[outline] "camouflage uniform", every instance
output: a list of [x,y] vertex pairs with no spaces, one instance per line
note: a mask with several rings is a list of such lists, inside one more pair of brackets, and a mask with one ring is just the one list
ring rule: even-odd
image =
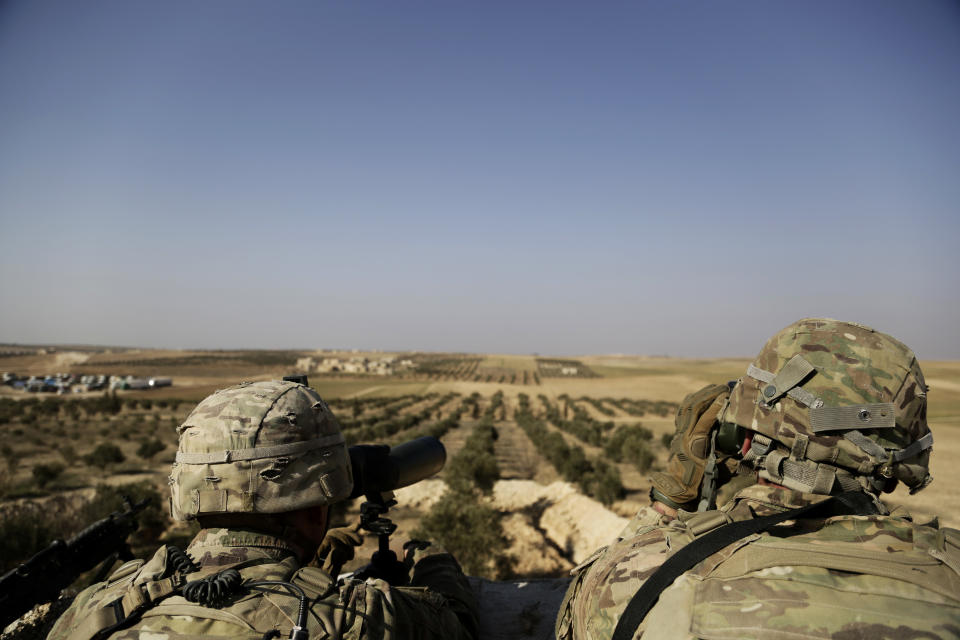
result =
[[[665,590],[634,636],[647,640],[701,639],[706,640],[826,638],[838,639],[917,638],[958,638],[960,629],[960,531],[918,525],[903,511],[889,515],[837,516],[822,520],[799,520],[744,539],[707,558]],[[649,508],[642,509],[613,544],[601,549],[574,570],[573,580],[558,614],[557,639],[608,640],[628,602],[642,583],[674,552],[723,523],[765,515],[823,500],[824,496],[757,485],[742,490],[719,510],[697,513],[681,512],[681,518],[671,521]]]
[[[926,422],[926,385],[914,354],[899,341],[865,326],[826,319],[802,319],[770,338],[743,378],[728,386],[715,385],[688,396],[679,410],[667,470],[653,475],[654,499],[679,511],[675,520],[650,507],[642,508],[613,544],[599,550],[577,568],[556,622],[558,639],[609,639],[630,600],[666,559],[695,540],[729,523],[779,513],[825,500],[829,494],[854,491],[869,497],[874,508],[852,515],[797,519],[747,536],[704,558],[663,590],[634,635],[645,639],[960,638],[960,532],[930,523],[917,525],[903,509],[891,514],[876,496],[903,481],[913,493],[927,487],[932,436]],[[776,486],[758,484],[758,478]]]
[[[284,581],[303,591],[310,606],[302,628],[310,638],[475,638],[477,626],[474,597],[458,564],[451,555],[435,550],[413,551],[411,587],[396,588],[379,579],[349,580],[339,585],[325,571],[299,562],[310,543],[298,530],[271,516],[332,504],[349,496],[354,485],[350,460],[338,423],[324,401],[311,388],[291,382],[245,383],[213,394],[201,402],[178,429],[181,439],[170,478],[172,515],[181,521],[202,518],[232,522],[231,528],[204,528],[187,548],[188,557],[170,547],[162,547],[151,560],[126,563],[106,581],[84,590],[56,624],[47,640],[82,640],[135,637],[145,640],[183,640],[193,637],[216,636],[240,638],[292,637],[299,617],[300,598],[281,585],[259,586],[250,583],[266,580]],[[190,583],[207,578],[225,580],[227,570],[238,570],[237,584],[219,601],[187,600]]]
[[[201,569],[187,576],[191,581],[230,568],[238,568],[244,581],[287,580],[302,588],[311,601],[306,628],[311,638],[381,639],[469,639],[476,636],[467,631],[475,622],[470,589],[456,562],[448,554],[418,555],[411,587],[393,587],[380,580],[348,580],[337,586],[332,578],[317,567],[301,567],[291,545],[279,538],[248,530],[207,529],[200,532],[187,549]],[[260,640],[271,630],[278,629],[281,638],[288,638],[297,616],[299,599],[278,588],[268,593],[253,591],[241,594],[220,609],[197,605],[176,594],[165,597],[144,611],[137,621],[108,636],[113,640],[179,640],[212,636]],[[105,582],[94,585],[82,592],[52,630],[47,640],[85,640],[91,636],[84,622],[94,619],[99,611],[137,586],[140,592],[155,592],[167,565],[168,547],[162,547],[149,562],[133,561],[120,568]]]

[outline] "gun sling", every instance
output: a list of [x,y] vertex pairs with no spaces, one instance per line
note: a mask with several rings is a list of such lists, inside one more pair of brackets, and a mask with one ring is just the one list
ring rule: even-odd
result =
[[632,597],[620,618],[612,636],[612,640],[630,640],[643,620],[658,600],[660,594],[680,576],[708,557],[737,541],[788,520],[804,517],[826,517],[841,515],[876,513],[876,508],[870,498],[861,492],[854,491],[832,496],[821,502],[780,513],[748,520],[729,523],[709,532],[687,545],[671,556],[646,580]]

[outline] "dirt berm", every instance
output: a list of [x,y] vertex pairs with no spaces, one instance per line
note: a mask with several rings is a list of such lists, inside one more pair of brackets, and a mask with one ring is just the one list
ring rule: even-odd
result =
[[[599,503],[577,492],[576,488],[565,482],[556,482],[545,486],[529,480],[500,480],[494,487],[491,504],[501,511],[515,515],[504,519],[504,528],[511,541],[537,555],[543,555],[547,565],[552,563],[550,549],[556,550],[572,566],[585,559],[599,547],[608,544],[628,522]],[[442,496],[447,487],[442,480],[431,479],[397,491],[397,499],[402,504],[426,512]],[[510,548],[520,561],[527,560],[527,553],[517,554],[520,549]],[[545,566],[532,573],[546,574],[552,572]],[[541,542],[531,539],[534,533],[540,534]],[[517,573],[526,573],[518,567]]]
[[[570,483],[556,482],[546,486],[529,480],[500,480],[496,484],[489,502],[505,514],[502,523],[510,543],[509,552],[515,560],[514,570],[517,574],[531,576],[562,576],[550,578],[513,581],[493,581],[471,577],[470,582],[477,596],[480,611],[481,637],[487,640],[546,640],[553,637],[553,624],[569,581],[567,571],[614,538],[629,521],[608,510],[601,504],[581,494]],[[425,513],[446,492],[446,483],[433,478],[397,491],[399,503]]]

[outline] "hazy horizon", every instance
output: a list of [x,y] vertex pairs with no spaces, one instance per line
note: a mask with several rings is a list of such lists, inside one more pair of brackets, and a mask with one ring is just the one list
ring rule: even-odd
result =
[[[210,348],[200,346],[192,347],[164,347],[144,345],[135,345],[76,343],[29,343],[1,342],[0,348],[20,348],[29,349],[52,348],[65,351],[76,350],[107,350],[197,352],[281,351],[323,353],[403,354],[408,353],[441,354],[447,353],[475,356],[525,356],[539,358],[582,358],[586,357],[697,360],[752,360],[757,353],[732,354],[719,356],[707,354],[697,355],[676,355],[668,353],[587,352],[540,352],[441,350],[393,348],[386,349],[343,346],[307,346],[303,347],[289,346],[265,347],[229,346]],[[929,361],[956,361],[960,358],[946,358],[926,357],[919,359]],[[763,346],[762,342],[757,348],[757,352]]]
[[802,317],[824,316],[861,322],[901,339],[923,359],[960,359],[960,126],[960,5],[952,2],[730,2],[723,5],[649,2],[403,3],[107,2],[0,3],[0,342],[122,344],[167,348],[278,348],[285,344],[350,345],[367,349],[530,354],[666,354],[677,357],[752,357],[770,335]]

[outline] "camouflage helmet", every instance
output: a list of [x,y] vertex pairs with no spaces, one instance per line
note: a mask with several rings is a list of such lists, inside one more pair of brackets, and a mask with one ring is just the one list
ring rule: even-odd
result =
[[727,405],[720,417],[721,424],[733,424],[753,432],[751,446],[744,460],[758,470],[761,477],[793,489],[825,494],[842,490],[865,489],[872,492],[892,491],[899,479],[915,493],[930,483],[929,460],[933,439],[926,420],[926,386],[917,359],[910,349],[890,336],[860,324],[827,319],[802,319],[773,335],[732,391]]
[[200,402],[178,429],[180,441],[170,478],[172,516],[178,520],[191,519],[199,515],[230,513],[278,513],[332,503],[346,498],[352,490],[352,475],[349,457],[339,425],[327,405],[313,389],[297,383],[272,381],[241,384],[215,393]]

